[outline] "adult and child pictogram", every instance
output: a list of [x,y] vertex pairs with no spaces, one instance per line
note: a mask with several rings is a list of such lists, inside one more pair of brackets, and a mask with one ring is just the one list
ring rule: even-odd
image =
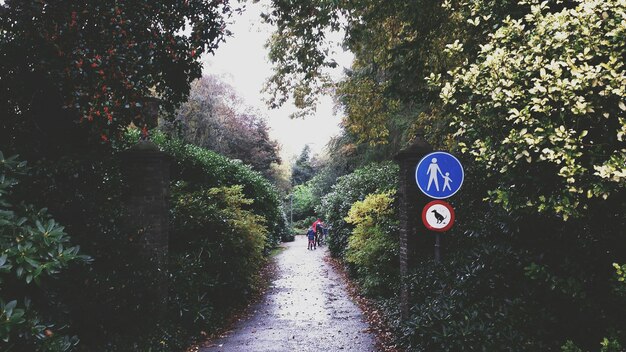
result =
[[437,199],[445,199],[455,194],[460,188],[464,179],[464,173],[461,165],[457,158],[446,152],[434,152],[425,156],[417,165],[415,176],[418,187],[423,193],[432,198]]

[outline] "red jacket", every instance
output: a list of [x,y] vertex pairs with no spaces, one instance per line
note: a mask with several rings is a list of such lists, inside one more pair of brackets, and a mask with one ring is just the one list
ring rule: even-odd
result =
[[312,225],[313,231],[316,232],[317,232],[317,225],[320,224],[321,224],[321,219],[320,221],[319,219],[315,221]]

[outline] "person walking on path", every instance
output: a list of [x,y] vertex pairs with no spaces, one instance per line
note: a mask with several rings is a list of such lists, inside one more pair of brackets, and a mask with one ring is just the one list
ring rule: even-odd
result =
[[327,224],[323,223],[318,224],[318,235],[317,242],[318,246],[321,246],[325,241],[325,240],[327,233]]
[[324,226],[323,222],[319,222],[316,227],[316,242],[319,246],[320,245],[323,235]]
[[315,232],[312,227],[309,227],[308,231],[307,232],[308,245],[307,249],[309,250],[316,249],[316,236]]
[[311,226],[315,234],[315,241],[317,244],[321,229],[321,224],[322,222],[320,218],[316,218],[318,219],[314,222],[313,222]]

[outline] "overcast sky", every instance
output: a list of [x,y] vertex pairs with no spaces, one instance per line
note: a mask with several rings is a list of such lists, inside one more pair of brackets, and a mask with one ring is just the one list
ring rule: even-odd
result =
[[[263,47],[272,32],[272,26],[261,22],[260,15],[267,1],[253,4],[248,1],[246,10],[242,16],[235,15],[233,19],[234,23],[228,27],[234,34],[218,47],[214,56],[209,54],[203,57],[204,65],[204,72],[218,75],[236,89],[245,100],[247,104],[256,108],[267,116],[271,132],[271,137],[277,140],[281,144],[283,160],[288,161],[292,155],[298,155],[305,144],[309,144],[314,153],[322,152],[326,144],[332,136],[338,134],[340,117],[333,115],[333,103],[330,97],[323,98],[317,110],[316,115],[302,119],[290,119],[289,114],[296,110],[291,103],[278,110],[270,110],[264,103],[261,90],[266,79],[271,76],[271,65],[267,58],[267,50]],[[342,74],[344,67],[349,67],[352,60],[352,54],[343,52],[337,45],[338,54],[335,58],[339,64],[338,69],[333,72],[333,76],[338,77]]]

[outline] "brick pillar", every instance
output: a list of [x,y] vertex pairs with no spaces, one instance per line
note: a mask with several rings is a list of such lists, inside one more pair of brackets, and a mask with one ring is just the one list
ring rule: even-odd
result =
[[399,202],[399,211],[400,269],[401,281],[400,304],[401,316],[404,321],[408,318],[409,310],[409,297],[410,293],[406,279],[409,269],[412,265],[415,259],[416,255],[418,236],[418,231],[424,234],[426,230],[422,224],[421,217],[421,211],[424,206],[428,202],[428,198],[420,192],[416,184],[415,175],[417,164],[424,156],[432,151],[432,147],[423,139],[423,131],[417,133],[413,143],[395,155],[394,159],[399,165],[400,170],[398,190]]
[[153,282],[151,286],[137,288],[142,292],[138,292],[142,299],[142,304],[147,311],[156,311],[160,315],[165,312],[168,292],[167,275],[169,231],[168,208],[167,200],[169,195],[169,177],[170,157],[159,150],[153,142],[145,139],[121,154],[122,164],[126,181],[129,187],[129,193],[127,197],[127,204],[132,221],[131,226],[137,230],[137,239],[139,254],[141,258],[138,270],[145,270],[144,274]]

